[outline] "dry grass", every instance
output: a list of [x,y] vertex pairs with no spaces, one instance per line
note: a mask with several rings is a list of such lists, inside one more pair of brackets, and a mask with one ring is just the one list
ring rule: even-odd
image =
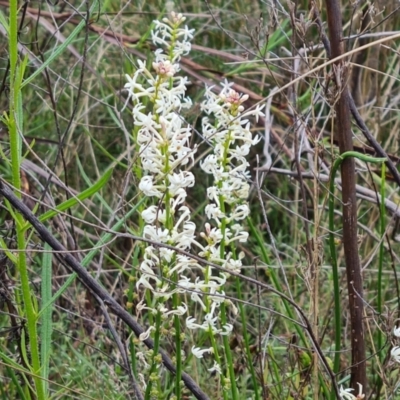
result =
[[[335,69],[329,63],[318,24],[306,1],[299,1],[293,10],[284,2],[176,2],[121,2],[105,1],[93,9],[82,29],[54,60],[23,89],[23,150],[25,157],[21,174],[25,203],[39,214],[82,191],[113,169],[112,179],[97,194],[45,223],[80,261],[97,244],[103,232],[131,209],[138,199],[137,149],[131,138],[132,119],[123,89],[126,73],[133,73],[137,59],[150,59],[153,48],[149,37],[152,21],[171,7],[187,16],[187,24],[196,29],[192,53],[182,60],[182,69],[192,82],[188,90],[195,106],[183,116],[194,128],[193,142],[202,143],[200,101],[206,85],[217,84],[227,77],[237,90],[250,95],[248,106],[265,103],[267,117],[251,128],[265,139],[251,153],[252,180],[250,241],[241,249],[247,255],[242,274],[281,291],[305,313],[317,341],[313,344],[295,307],[267,289],[242,280],[241,285],[251,346],[251,360],[245,356],[242,321],[229,316],[236,329],[230,340],[242,399],[252,398],[257,390],[261,399],[326,399],[331,392],[331,378],[318,355],[318,348],[330,363],[334,358],[334,312],[333,279],[328,241],[328,186],[333,162],[339,155],[334,107],[337,100]],[[399,262],[398,185],[387,169],[356,160],[358,249],[363,273],[364,321],[369,399],[395,399],[399,382],[398,367],[390,357],[391,346],[398,344],[392,333],[400,317],[397,272]],[[400,16],[397,0],[343,4],[342,11],[349,76],[348,85],[364,123],[396,166],[399,160],[399,86]],[[133,399],[129,375],[95,299],[76,279],[54,303],[49,382],[51,396],[55,399],[74,398]],[[18,13],[23,22],[19,38],[19,56],[29,58],[26,79],[63,46],[86,14],[86,3],[60,1],[55,5],[27,2]],[[24,315],[17,275],[12,258],[3,251],[0,268],[0,353],[1,398],[21,398],[30,396],[18,367],[21,357],[17,344],[24,343]],[[100,248],[88,268],[112,296],[135,313],[137,265],[143,246],[132,238],[116,235]],[[351,362],[350,322],[342,238],[341,180],[338,174],[335,188],[335,233],[341,292],[342,346],[336,384],[348,387]],[[215,377],[206,372],[205,363],[189,359],[184,366],[212,400],[223,395]],[[29,249],[31,289],[39,304],[43,243],[33,235]],[[193,169],[199,183],[191,191],[188,201],[199,227],[203,227],[206,178],[196,163]],[[7,38],[3,28],[0,40],[2,49],[0,104],[3,112],[8,106]],[[3,249],[16,248],[12,215],[2,207]],[[115,318],[114,325],[129,353],[134,373],[140,372],[140,363],[134,359],[131,332]],[[7,127],[4,123],[1,133],[2,179],[11,181]],[[357,152],[377,156],[376,151],[352,120],[353,143]],[[58,291],[71,273],[53,257],[52,292]],[[125,222],[120,232],[140,235],[140,222],[137,212]],[[164,399],[173,397],[167,390],[173,378],[164,374]],[[255,367],[259,388],[253,388],[248,365]],[[233,300],[239,295],[234,282],[225,291]],[[325,3],[321,2],[320,19],[327,31]],[[8,14],[8,2],[0,0],[0,12]],[[203,142],[196,157],[209,150]],[[140,316],[140,323],[149,324],[149,316]],[[379,204],[384,194],[385,214]],[[173,356],[173,343],[165,349]]]

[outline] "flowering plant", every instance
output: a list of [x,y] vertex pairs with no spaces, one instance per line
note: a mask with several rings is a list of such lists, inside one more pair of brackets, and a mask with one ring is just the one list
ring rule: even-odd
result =
[[[181,57],[190,51],[193,31],[182,25],[186,18],[179,14],[172,13],[170,18],[155,22],[152,38],[157,48],[150,68],[142,61],[138,60],[138,67],[132,76],[127,75],[126,89],[133,104],[132,112],[142,174],[138,187],[151,203],[140,213],[144,222],[143,237],[161,245],[148,245],[144,250],[135,287],[143,293],[136,307],[137,314],[150,313],[149,326],[139,339],[144,340],[151,336],[156,344],[148,363],[140,351],[144,369],[151,379],[145,385],[147,394],[155,396],[160,376],[156,372],[161,366],[156,354],[161,338],[174,337],[177,366],[182,364],[186,349],[181,345],[187,337],[180,319],[189,312],[188,294],[193,305],[198,304],[204,315],[202,322],[198,316],[187,316],[185,326],[190,331],[200,330],[206,334],[211,346],[199,347],[196,342],[190,348],[192,354],[198,359],[213,358],[209,371],[222,375],[224,391],[231,389],[234,399],[238,396],[232,364],[228,365],[229,372],[225,376],[218,336],[223,338],[222,353],[229,362],[230,350],[226,337],[232,332],[233,326],[226,318],[226,305],[235,306],[224,299],[224,286],[229,276],[229,271],[239,272],[244,254],[236,251],[236,242],[246,243],[248,235],[241,223],[250,214],[247,200],[250,188],[247,156],[251,147],[260,140],[252,137],[249,118],[262,116],[261,106],[247,112],[243,104],[249,96],[239,94],[231,88],[232,84],[225,82],[219,95],[214,93],[215,87],[207,88],[202,110],[206,115],[202,121],[202,134],[212,147],[212,152],[200,163],[202,170],[213,176],[214,184],[207,189],[208,204],[204,210],[209,221],[205,225],[205,231],[197,237],[195,224],[191,219],[191,210],[185,203],[188,189],[195,185],[195,177],[186,167],[193,165],[196,146],[190,146],[192,130],[180,114],[183,109],[191,107],[191,99],[185,96],[189,80],[179,75]],[[176,396],[180,394],[180,369],[177,367]],[[196,253],[204,259],[205,266],[187,255]],[[222,267],[225,272],[214,271],[207,261]]]

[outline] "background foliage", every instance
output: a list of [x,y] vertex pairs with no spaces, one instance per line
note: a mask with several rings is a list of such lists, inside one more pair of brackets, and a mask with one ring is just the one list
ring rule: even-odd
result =
[[[242,273],[286,295],[290,302],[273,292],[243,279],[239,288],[233,279],[225,294],[243,302],[250,345],[246,351],[243,334],[243,319],[227,315],[235,330],[229,339],[241,398],[326,398],[332,395],[331,381],[315,345],[333,365],[335,338],[333,278],[329,246],[328,205],[330,173],[338,152],[335,127],[335,70],[325,63],[328,59],[320,35],[327,29],[325,3],[308,1],[283,2],[271,1],[109,1],[95,2],[20,2],[18,12],[18,65],[24,77],[16,109],[19,132],[21,198],[38,216],[91,187],[73,206],[58,210],[44,224],[84,264],[118,302],[135,312],[137,269],[143,245],[127,234],[141,236],[138,183],[142,172],[137,166],[137,148],[132,139],[132,117],[124,88],[126,73],[132,74],[138,59],[151,59],[154,48],[149,37],[153,22],[172,10],[184,13],[188,25],[196,30],[191,54],[182,59],[182,72],[190,78],[188,93],[195,106],[181,116],[194,127],[193,142],[199,145],[193,170],[197,183],[187,199],[199,230],[204,228],[205,189],[210,179],[199,169],[199,161],[210,148],[202,141],[200,104],[206,85],[218,84],[226,78],[235,83],[234,89],[249,95],[248,106],[261,102],[266,105],[266,117],[251,128],[264,138],[252,151],[249,160],[252,172],[251,217],[247,223],[250,240],[238,249],[247,255]],[[42,310],[37,321],[41,374],[46,380],[46,394],[51,398],[133,399],[131,379],[124,368],[123,356],[117,346],[94,296],[76,279],[68,281],[71,273],[30,230],[26,231],[24,248],[18,238],[18,219],[7,202],[3,201],[0,270],[0,395],[3,399],[40,397],[33,383],[27,318],[27,304],[21,276],[20,254],[24,252],[33,309]],[[365,309],[364,320],[367,355],[368,393],[372,398],[395,399],[399,383],[398,365],[390,357],[390,348],[397,344],[392,332],[399,319],[398,257],[398,186],[381,165],[357,161],[358,252],[362,264]],[[395,164],[399,161],[399,38],[387,39],[400,25],[398,1],[343,2],[342,11],[346,51],[367,46],[348,57],[349,87],[364,122]],[[16,83],[10,79],[10,2],[0,1],[1,90],[0,105],[3,116],[1,133],[1,179],[15,185],[9,115],[11,94]],[[348,388],[351,357],[347,289],[343,258],[340,180],[335,181],[334,236],[339,269],[341,336],[340,366],[336,383]],[[212,400],[222,397],[216,378],[206,370],[207,360],[188,359],[183,366]],[[131,332],[115,318],[113,323],[128,352],[134,376],[139,372]],[[353,127],[353,143],[358,153],[376,155],[355,123]],[[317,342],[311,339],[295,305],[305,313]],[[118,232],[104,240],[104,234],[119,222]],[[171,396],[166,378],[163,399]],[[138,319],[145,325],[150,322],[145,315]],[[172,344],[167,350],[174,357]]]

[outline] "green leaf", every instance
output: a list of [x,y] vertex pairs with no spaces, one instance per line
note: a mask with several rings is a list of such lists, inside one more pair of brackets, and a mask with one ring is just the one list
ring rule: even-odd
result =
[[[51,349],[52,321],[52,302],[50,305],[44,309],[43,313],[41,313],[41,328],[40,332],[41,354],[41,366],[42,364],[41,376],[45,379],[43,380],[45,393],[48,392],[49,365]],[[41,272],[41,302],[42,306],[46,304],[51,300],[52,294],[52,256],[51,247],[45,242]]]
[[[112,170],[110,168],[95,184],[82,192],[76,196],[67,200],[59,205],[54,209],[48,211],[41,215],[39,218],[40,221],[43,222],[68,209],[72,207],[91,196],[98,192],[109,180],[112,174]],[[25,226],[25,230],[31,226],[28,222]]]

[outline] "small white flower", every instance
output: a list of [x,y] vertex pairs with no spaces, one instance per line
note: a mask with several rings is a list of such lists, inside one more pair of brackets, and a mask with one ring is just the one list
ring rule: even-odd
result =
[[205,212],[206,214],[208,219],[215,219],[218,223],[220,219],[225,218],[226,215],[221,210],[219,206],[213,203],[206,205]]
[[250,210],[247,204],[244,204],[237,206],[231,214],[230,217],[233,220],[240,220],[244,219],[250,214]]
[[191,300],[196,303],[198,303],[201,307],[203,311],[206,311],[207,307],[206,306],[202,300],[201,295],[195,292],[192,292],[191,295]]
[[392,348],[391,353],[392,358],[397,362],[400,363],[400,347],[398,346],[396,346]]
[[188,221],[184,223],[182,232],[177,232],[176,227],[173,230],[171,234],[171,239],[173,242],[174,246],[175,246],[180,249],[184,250],[191,247],[191,243],[195,238],[196,225],[192,222]]
[[163,243],[167,243],[170,237],[169,235],[169,231],[167,229],[157,228],[154,226],[150,225],[146,225],[143,231],[143,235],[144,237],[154,241]]
[[154,196],[160,198],[163,196],[163,192],[159,191],[159,186],[154,185],[152,176],[147,175],[142,178],[139,184],[139,189],[147,196],[152,197]]
[[191,330],[198,329],[203,329],[203,326],[195,322],[197,321],[196,318],[192,317],[187,317],[186,320],[186,327],[189,329],[193,329]]
[[213,227],[208,236],[212,241],[213,244],[219,243],[223,238],[223,236],[222,232],[220,228],[217,228]]
[[143,272],[140,278],[136,283],[136,287],[138,288],[142,285],[147,289],[153,291],[153,287],[150,282],[150,279],[152,279],[158,283],[162,283],[161,282],[155,275],[148,275],[144,273]]
[[210,174],[214,174],[215,172],[219,167],[218,161],[216,155],[212,154],[210,154],[202,161],[200,163],[201,168],[207,173]]
[[208,188],[207,189],[207,197],[211,200],[215,202],[217,204],[219,204],[219,198],[218,200],[219,193],[218,189],[216,186],[212,186]]
[[226,244],[237,241],[245,243],[245,241],[246,243],[249,235],[248,232],[244,231],[243,231],[241,232],[240,232],[235,236],[226,240],[225,242]]
[[142,341],[147,340],[149,338],[151,331],[155,330],[157,329],[153,326],[151,326],[147,329],[148,330],[144,332],[139,335],[139,340]]
[[171,262],[174,255],[175,255],[175,251],[170,249],[164,248],[160,248],[159,250],[161,259],[162,259],[169,263]]
[[235,157],[235,158],[239,159],[248,155],[250,150],[250,146],[248,144],[244,144],[240,146],[238,146],[230,151],[231,157]]
[[354,389],[350,388],[346,389],[343,389],[342,385],[340,388],[340,393],[339,393],[342,399],[343,400],[358,400],[363,399],[365,398],[365,394],[361,393],[363,388],[361,384],[357,383],[359,387],[359,392],[357,396],[356,396],[351,393]]
[[170,183],[169,189],[172,196],[174,196],[178,189],[182,188],[191,187],[194,185],[195,181],[194,176],[191,172],[185,171],[180,171],[180,173],[174,173],[168,176],[168,179]]
[[[204,326],[206,326],[208,330],[216,334],[220,332],[216,325],[219,318],[220,317],[216,316],[213,317],[211,313],[209,313],[205,315],[204,320]],[[213,304],[216,304],[214,301]]]
[[133,110],[133,114],[134,120],[136,126],[142,126],[148,129],[152,129],[153,128],[157,129],[158,125],[155,120],[152,113],[151,112],[147,113],[142,113],[142,110],[145,110],[146,108],[142,103],[138,103],[134,106]]
[[177,189],[179,190],[175,193],[175,199],[174,197],[171,201],[171,209],[174,210],[185,201],[187,195],[186,191],[182,188],[181,189]]
[[157,74],[163,77],[169,77],[167,78],[173,77],[176,72],[176,70],[170,61],[160,61],[156,62],[152,62],[154,63],[152,65]]
[[222,375],[222,373],[221,366],[215,361],[214,360],[214,364],[212,368],[208,369],[209,372],[215,372],[220,375]]
[[168,271],[168,276],[172,276],[172,274],[176,272],[180,275],[186,271],[188,269],[190,270],[194,268],[197,268],[201,270],[202,268],[197,262],[197,261],[191,258],[184,255],[178,255],[176,258],[176,262],[174,266]]
[[[251,114],[256,117],[257,122],[259,118],[259,117],[263,117],[265,116],[264,112],[262,112],[263,107],[264,109],[264,105],[257,105],[255,109],[251,111]],[[255,138],[252,143],[254,145],[258,143],[261,139],[261,137],[256,136]],[[257,140],[255,143],[254,140],[258,139]]]
[[177,290],[172,290],[171,292],[170,288],[169,283],[165,282],[161,284],[163,286],[159,285],[154,289],[152,290],[154,298],[161,298],[164,300],[162,301],[167,301],[176,291]]
[[233,325],[231,324],[225,324],[223,327],[221,332],[220,335],[225,336],[223,335],[227,336],[230,335],[230,334],[233,330]]
[[183,303],[175,309],[171,310],[168,311],[167,308],[163,307],[160,310],[164,318],[168,317],[170,315],[176,315],[181,316],[185,314],[187,312],[188,308],[186,304],[184,303]]
[[399,327],[395,327],[394,330],[394,332],[393,332],[396,337],[400,337],[400,325]]
[[[160,214],[162,214],[163,212],[158,206],[154,205],[141,212],[142,219],[143,218],[147,224],[150,224],[153,223],[157,218],[159,221],[163,218],[160,218]],[[165,215],[165,210],[164,212]]]
[[200,359],[204,357],[202,356],[206,353],[213,353],[213,349],[212,347],[204,349],[202,349],[198,347],[193,346],[192,349],[192,354],[196,357]]
[[223,266],[227,269],[237,273],[240,273],[242,265],[241,259],[235,260],[231,258],[225,262]]

